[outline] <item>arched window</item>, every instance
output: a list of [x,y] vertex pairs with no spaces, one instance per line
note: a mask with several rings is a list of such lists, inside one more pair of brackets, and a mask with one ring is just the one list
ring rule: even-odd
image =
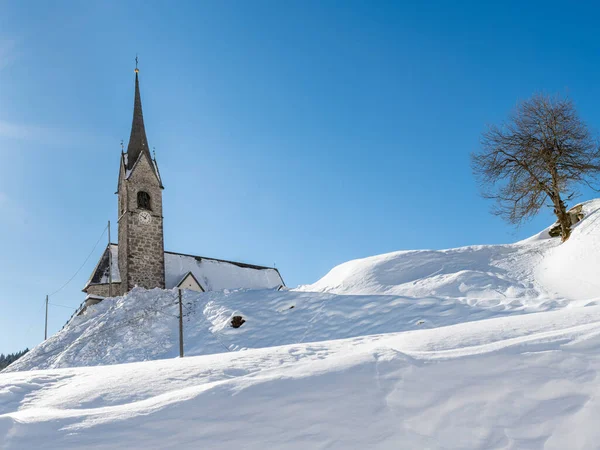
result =
[[139,191],[137,195],[137,204],[139,209],[151,210],[151,200],[150,196],[147,192],[141,191]]

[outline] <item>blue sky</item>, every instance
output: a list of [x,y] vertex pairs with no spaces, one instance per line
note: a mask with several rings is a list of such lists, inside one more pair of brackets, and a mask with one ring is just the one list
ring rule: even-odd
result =
[[[127,143],[133,105],[134,57],[139,53],[141,89],[148,140],[156,152],[164,183],[165,246],[169,250],[278,266],[289,286],[314,282],[332,267],[347,260],[401,249],[455,247],[460,245],[511,242],[537,232],[552,221],[550,209],[517,231],[489,214],[489,203],[480,198],[469,167],[469,153],[477,149],[479,136],[486,124],[502,121],[517,102],[539,91],[568,93],[594,130],[600,122],[598,92],[600,41],[596,33],[598,9],[593,5],[544,2],[259,1],[193,1],[1,2],[0,11],[0,353],[35,346],[43,337],[43,297],[63,285],[82,264],[109,219],[116,223],[116,188],[121,138]],[[85,296],[80,292],[101,251],[100,247],[70,284],[51,299],[51,303],[75,308]],[[57,332],[72,312],[67,307],[50,306],[50,333]],[[594,197],[585,190],[582,199]]]

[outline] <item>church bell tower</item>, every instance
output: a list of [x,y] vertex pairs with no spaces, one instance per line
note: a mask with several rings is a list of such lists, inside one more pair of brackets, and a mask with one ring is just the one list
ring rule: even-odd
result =
[[122,151],[118,187],[118,261],[121,278],[121,295],[137,286],[149,289],[165,287],[164,245],[162,203],[162,184],[156,160],[150,155],[143,118],[136,57],[134,107],[131,132],[126,154]]

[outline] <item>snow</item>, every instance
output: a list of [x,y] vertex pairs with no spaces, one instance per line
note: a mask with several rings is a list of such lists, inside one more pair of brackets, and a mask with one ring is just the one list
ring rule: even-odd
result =
[[[196,293],[192,291],[184,291],[184,327],[186,356],[219,353],[247,348],[258,348],[304,342],[311,342],[434,327],[500,316],[508,312],[519,313],[500,306],[485,308],[471,307],[456,301],[433,298],[413,299],[394,296],[355,296],[287,291],[267,290]],[[7,370],[19,370],[112,364],[161,358],[171,358],[179,355],[177,291],[170,291],[134,289],[129,296],[115,299],[107,299],[88,309],[84,315],[75,317],[67,327],[38,346]],[[234,330],[229,325],[233,315],[242,315],[247,321],[240,329]]]
[[111,278],[108,277],[108,273],[106,274],[104,283],[107,283],[112,280],[112,282],[121,282],[119,267],[118,262],[119,258],[118,257],[118,245],[111,244],[109,247],[111,254],[112,261],[110,262],[113,264],[110,264]]
[[543,261],[536,269],[536,276],[546,287],[548,291],[557,296],[567,296],[583,300],[592,299],[600,295],[600,279],[598,275],[600,263],[600,240],[598,236],[600,229],[600,202],[596,201],[584,204],[584,212],[587,217],[581,224],[574,229],[571,238],[564,245],[556,246],[547,252]]
[[599,432],[595,425],[600,417],[600,403],[597,398],[597,378],[600,367],[600,306],[498,318],[434,329],[285,346],[186,358],[96,367],[7,373],[0,376],[0,441],[3,449],[42,448],[52,449],[105,448],[155,449],[162,448],[260,449],[269,448],[487,449],[491,448],[548,449],[596,448]]
[[206,291],[213,291],[242,288],[251,289],[261,289],[278,287],[284,284],[277,270],[270,268],[257,269],[250,267],[244,267],[230,262],[173,253],[165,252],[165,278],[167,288],[176,287],[181,280],[188,272],[192,272],[195,277]]
[[[401,251],[348,262],[336,267],[316,283],[293,290],[261,289],[229,289],[216,277],[210,293],[184,292],[185,359],[178,358],[177,291],[136,289],[126,296],[103,300],[0,374],[0,449],[40,448],[233,448],[256,449],[271,448],[486,449],[597,449],[600,403],[596,394],[600,363],[600,292],[599,287],[600,200],[584,203],[585,217],[564,245],[544,232],[511,245],[466,247],[446,250]],[[241,314],[246,321],[239,330],[229,327],[232,316]],[[185,259],[177,270],[190,271]]]
[[560,239],[550,238],[546,230],[533,237],[514,244],[502,245],[482,245],[443,250],[401,251],[350,261],[333,268],[328,274],[314,284],[300,287],[301,291],[362,294],[366,295],[379,294],[415,297],[432,296],[457,299],[472,305],[488,304],[491,300],[508,307],[518,304],[544,308],[555,302],[561,307],[575,300],[587,300],[600,296],[600,282],[596,281],[600,260],[600,239],[596,238],[600,232],[600,199],[583,203],[584,220],[575,226],[571,237],[564,245],[560,245]]

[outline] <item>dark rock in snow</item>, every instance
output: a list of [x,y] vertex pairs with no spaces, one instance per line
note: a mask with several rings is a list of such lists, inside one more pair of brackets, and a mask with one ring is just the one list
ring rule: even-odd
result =
[[233,328],[237,328],[241,327],[244,322],[245,324],[245,318],[244,320],[242,316],[233,316],[231,321],[231,325]]

